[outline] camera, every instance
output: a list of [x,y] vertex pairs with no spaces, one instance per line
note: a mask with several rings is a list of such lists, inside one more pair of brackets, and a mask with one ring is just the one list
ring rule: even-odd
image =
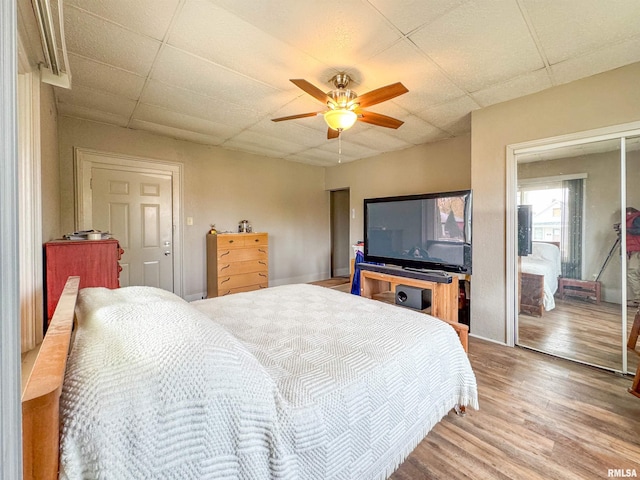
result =
[[618,235],[618,237],[621,233],[621,224],[619,223],[617,223],[613,225],[613,229],[615,230]]

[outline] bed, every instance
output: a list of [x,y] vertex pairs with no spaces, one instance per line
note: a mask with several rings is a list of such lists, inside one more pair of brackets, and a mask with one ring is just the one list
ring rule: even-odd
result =
[[549,311],[555,308],[554,296],[558,288],[558,277],[562,275],[560,250],[558,242],[532,242],[532,254],[520,257],[521,284],[520,289],[520,311],[539,316],[545,311]]
[[[458,336],[451,326],[428,315],[312,285],[288,285],[189,303],[167,292],[147,287],[130,287],[114,290],[91,288],[81,290],[76,311],[78,326],[69,356],[60,401],[60,478],[143,478],[360,479],[388,477],[442,417],[457,406],[478,407],[476,380]],[[39,466],[37,424],[28,429],[24,463],[33,471]],[[49,477],[39,473],[34,478],[57,478],[49,472]]]

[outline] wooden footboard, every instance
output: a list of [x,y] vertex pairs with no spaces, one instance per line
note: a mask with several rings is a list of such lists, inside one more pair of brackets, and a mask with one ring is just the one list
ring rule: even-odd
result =
[[75,314],[75,308],[79,287],[80,277],[69,277],[64,288],[22,395],[23,463],[23,476],[24,480],[33,480],[58,479],[59,453],[59,401],[63,384],[68,353],[70,347]]
[[540,317],[544,311],[544,275],[531,274],[522,272],[520,275],[521,280],[520,291],[520,298],[519,302],[520,308],[520,312]]

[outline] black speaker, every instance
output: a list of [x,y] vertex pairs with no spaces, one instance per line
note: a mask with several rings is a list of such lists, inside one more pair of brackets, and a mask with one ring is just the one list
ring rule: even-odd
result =
[[419,310],[425,309],[431,306],[431,290],[404,285],[397,285],[395,295],[395,304]]
[[526,256],[532,254],[532,205],[518,205],[517,209],[518,217],[518,256]]

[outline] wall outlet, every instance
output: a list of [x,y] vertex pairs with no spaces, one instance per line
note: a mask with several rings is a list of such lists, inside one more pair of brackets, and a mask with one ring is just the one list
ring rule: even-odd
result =
[[193,217],[186,217],[186,223],[188,226],[192,226],[193,224]]

